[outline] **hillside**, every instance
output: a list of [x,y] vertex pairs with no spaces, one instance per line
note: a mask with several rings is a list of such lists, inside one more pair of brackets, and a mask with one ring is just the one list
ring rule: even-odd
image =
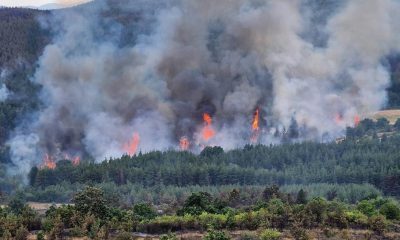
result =
[[[111,159],[102,163],[85,163],[75,166],[68,160],[58,162],[55,169],[42,168],[44,169],[33,168],[29,176],[33,196],[30,200],[39,201],[48,201],[52,198],[65,200],[69,198],[67,194],[73,192],[82,185],[91,184],[108,187],[114,186],[114,194],[124,195],[124,200],[133,197],[130,192],[125,192],[128,188],[147,189],[152,189],[156,198],[162,197],[160,193],[157,197],[157,189],[164,187],[173,191],[183,188],[189,189],[195,186],[206,188],[213,187],[218,192],[225,186],[255,186],[255,191],[258,187],[274,183],[281,186],[323,184],[339,185],[344,184],[364,184],[368,183],[374,186],[386,195],[399,196],[400,188],[399,182],[400,172],[399,149],[400,137],[398,128],[378,121],[363,120],[357,128],[348,130],[348,139],[338,143],[317,143],[309,142],[271,146],[253,146],[249,145],[244,148],[225,152],[221,147],[207,147],[198,155],[187,152],[178,152],[174,151],[142,153],[132,157],[127,156],[117,159]],[[352,202],[363,197],[353,195],[352,197],[346,196],[342,198]],[[376,134],[380,132],[393,132],[389,136]],[[56,189],[64,189],[58,193],[52,191]],[[353,190],[354,195],[358,190]]]
[[[0,239],[11,240],[77,239],[116,240],[151,239],[171,240],[184,239],[221,240],[400,239],[400,27],[400,2],[394,0],[380,1],[310,0],[293,1],[225,0],[96,0],[71,8],[48,10],[16,8],[0,8]],[[59,8],[56,3],[42,8]]]
[[21,63],[26,62],[29,64],[33,64],[36,62],[42,51],[49,41],[49,36],[42,30],[38,21],[40,17],[44,17],[49,16],[49,12],[30,9],[10,8],[0,8],[0,69],[2,68],[14,66],[21,60]]

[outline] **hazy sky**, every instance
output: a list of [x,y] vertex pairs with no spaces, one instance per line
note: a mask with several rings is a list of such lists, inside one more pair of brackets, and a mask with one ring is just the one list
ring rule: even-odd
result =
[[0,0],[0,6],[41,6],[45,4],[52,3],[56,3],[66,5],[72,5],[77,4],[82,2],[86,2],[89,0]]

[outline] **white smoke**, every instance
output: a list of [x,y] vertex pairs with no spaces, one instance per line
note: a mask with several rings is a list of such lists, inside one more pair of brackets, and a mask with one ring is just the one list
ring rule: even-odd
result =
[[9,91],[4,83],[0,85],[0,102],[4,102],[6,99],[7,101],[7,99],[9,95]]
[[[308,1],[280,0],[260,0],[182,1],[132,0],[107,4],[101,0],[87,7],[58,13],[48,24],[61,29],[41,57],[34,81],[43,86],[42,98],[46,105],[33,123],[20,128],[10,142],[14,164],[35,165],[45,153],[59,155],[63,154],[92,156],[97,162],[109,157],[118,157],[124,153],[123,145],[137,132],[140,136],[139,150],[143,151],[176,148],[182,135],[189,137],[193,145],[201,139],[202,114],[206,112],[212,115],[216,136],[205,144],[218,145],[231,149],[249,143],[252,115],[256,108],[261,109],[262,123],[259,142],[264,143],[277,143],[280,139],[273,136],[274,131],[285,132],[294,119],[303,130],[300,139],[319,139],[327,134],[333,137],[343,134],[345,127],[353,125],[353,119],[358,115],[364,116],[383,107],[386,101],[386,89],[389,83],[389,73],[382,63],[383,58],[400,49],[399,3],[393,0],[345,1],[334,8],[324,24],[315,26],[326,37],[325,44],[315,43],[308,33],[313,26],[310,20],[316,10]],[[127,15],[132,22],[126,26],[107,16],[108,11]],[[130,31],[132,36],[124,45],[121,41],[126,31]]]
[[0,70],[0,102],[3,102],[7,100],[10,94],[10,92],[7,87],[4,83],[5,80],[7,76],[7,71],[3,70]]

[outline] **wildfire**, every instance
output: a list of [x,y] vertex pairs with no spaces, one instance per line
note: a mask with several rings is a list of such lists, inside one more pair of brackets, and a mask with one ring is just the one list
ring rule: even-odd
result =
[[184,136],[185,137],[181,137],[180,140],[180,148],[182,151],[186,151],[188,150],[190,146],[190,142],[188,138]]
[[335,115],[335,123],[337,124],[341,124],[343,122],[343,118],[342,114],[338,113]]
[[257,110],[255,111],[252,123],[252,127],[253,131],[258,131],[259,129],[259,109],[255,109]]
[[354,118],[354,125],[356,128],[359,124],[360,122],[360,118],[357,114]]
[[46,154],[44,157],[43,162],[41,166],[42,170],[44,168],[52,169],[55,169],[56,167],[56,163],[49,154]]
[[140,142],[140,137],[138,133],[134,133],[130,141],[129,142],[124,144],[123,148],[129,156],[133,156],[136,152],[139,144]]
[[259,129],[260,131],[259,124],[259,109],[257,108],[254,114],[252,122],[252,135],[250,140],[252,143],[256,143],[258,141],[259,135]]
[[211,116],[207,113],[204,113],[203,116],[204,126],[202,130],[202,136],[203,140],[207,142],[208,141],[215,136],[215,131],[212,126],[212,120]]
[[70,155],[66,154],[64,156],[65,160],[67,160],[71,161],[74,166],[78,166],[80,164],[81,158],[78,156],[72,158]]

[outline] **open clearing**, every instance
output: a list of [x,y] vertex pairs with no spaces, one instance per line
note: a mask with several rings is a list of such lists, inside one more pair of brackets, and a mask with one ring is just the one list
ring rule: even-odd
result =
[[392,124],[394,124],[399,117],[400,119],[400,109],[395,109],[391,110],[383,110],[375,113],[371,116],[372,118],[372,119],[376,120],[380,118],[385,118]]

